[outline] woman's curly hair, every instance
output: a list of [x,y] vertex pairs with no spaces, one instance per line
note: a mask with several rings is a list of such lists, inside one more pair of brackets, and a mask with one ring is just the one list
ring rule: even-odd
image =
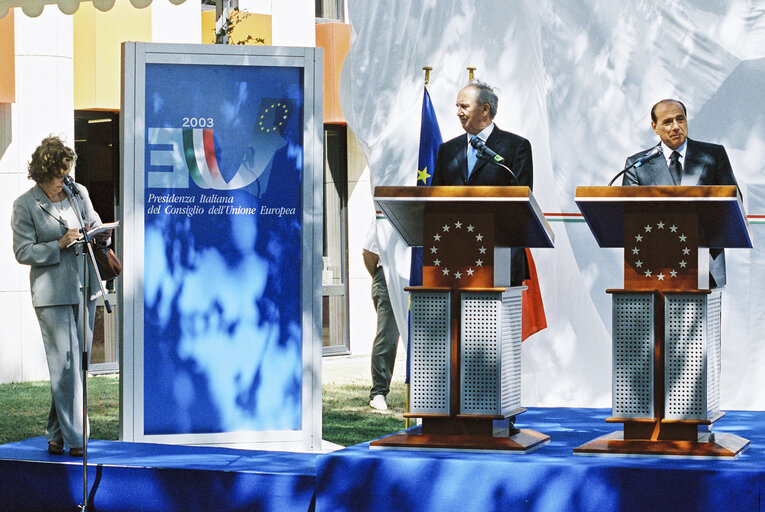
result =
[[31,160],[28,165],[28,178],[33,180],[37,183],[43,183],[54,178],[60,178],[66,175],[74,164],[76,160],[76,155],[75,151],[65,145],[59,137],[55,136],[49,136],[43,140],[33,153]]

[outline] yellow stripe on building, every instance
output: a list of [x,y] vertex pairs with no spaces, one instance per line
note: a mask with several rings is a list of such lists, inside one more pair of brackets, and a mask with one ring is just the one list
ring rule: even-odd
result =
[[[230,44],[263,45],[272,45],[272,15],[250,13],[238,11],[231,14],[234,26],[230,38]],[[202,24],[202,43],[215,44],[215,10],[207,10],[202,12],[201,22]]]
[[120,108],[121,43],[125,41],[136,41],[147,42],[151,41],[151,7],[140,9],[133,7],[129,0],[116,0],[114,7],[106,12],[99,11],[89,2],[82,2],[73,17],[74,29],[73,65],[74,75],[74,108],[92,110],[116,110]]

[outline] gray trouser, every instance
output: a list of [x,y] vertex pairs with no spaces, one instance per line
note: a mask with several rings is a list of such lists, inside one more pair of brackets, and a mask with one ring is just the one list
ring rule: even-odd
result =
[[[80,304],[69,305],[39,307],[35,309],[41,329],[50,376],[52,398],[46,431],[47,442],[62,442],[70,448],[83,447],[83,391]],[[88,301],[88,314],[87,351],[90,356],[95,316],[95,301]]]
[[382,267],[377,267],[373,280],[372,289],[372,298],[377,314],[377,329],[372,351],[371,364],[371,370],[373,385],[370,392],[370,399],[377,395],[387,396],[389,392],[395,361],[398,343],[399,333],[391,305]]

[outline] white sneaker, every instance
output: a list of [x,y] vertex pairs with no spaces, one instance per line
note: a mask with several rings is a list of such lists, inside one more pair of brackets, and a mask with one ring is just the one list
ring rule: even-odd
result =
[[384,411],[388,409],[387,404],[384,396],[379,394],[374,396],[372,400],[369,403],[372,408],[377,410]]

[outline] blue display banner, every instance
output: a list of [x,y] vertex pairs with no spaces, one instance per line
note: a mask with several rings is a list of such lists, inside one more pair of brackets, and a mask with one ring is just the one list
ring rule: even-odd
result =
[[301,312],[301,243],[302,229],[301,190],[303,175],[303,69],[291,67],[146,64],[145,130],[144,391],[144,434],[153,435],[301,429],[302,343]]

